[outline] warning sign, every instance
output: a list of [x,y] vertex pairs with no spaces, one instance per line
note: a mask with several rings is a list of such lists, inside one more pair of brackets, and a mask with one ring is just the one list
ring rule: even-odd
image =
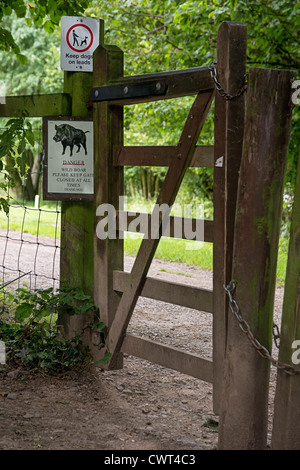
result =
[[100,28],[100,20],[96,18],[75,17],[63,16],[61,22],[61,69],[67,71],[76,71],[93,72],[93,53],[99,44]]
[[93,122],[90,118],[70,117],[63,116],[59,117],[43,117],[43,139],[44,155],[43,166],[44,200],[58,200],[89,201],[93,199],[94,189],[94,174],[93,137]]

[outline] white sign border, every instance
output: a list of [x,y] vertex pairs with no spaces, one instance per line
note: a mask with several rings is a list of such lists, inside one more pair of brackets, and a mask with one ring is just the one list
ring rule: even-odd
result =
[[[51,168],[51,158],[49,158],[49,122],[57,122],[57,125],[67,122],[71,125],[74,123],[80,124],[80,122],[88,122],[93,123],[92,117],[57,116],[45,116],[43,119],[43,200],[62,201],[84,201],[88,202],[94,200],[94,176],[92,176],[88,191],[84,192],[76,191],[67,191],[57,192],[49,191],[48,184],[48,176],[53,172],[53,168]],[[71,148],[67,147],[65,156],[62,155],[62,143],[57,142],[60,146],[58,151],[62,160],[67,160],[71,161],[71,158],[75,161],[83,157],[77,157],[76,150],[76,145],[74,149],[74,155],[70,157],[69,153]],[[92,161],[93,174],[94,172],[94,160],[93,131],[90,140],[93,143],[89,151],[93,153],[91,157]]]
[[[61,55],[60,66],[63,71],[92,72],[93,70],[93,53],[100,43],[100,29],[101,27],[99,18],[87,17],[63,16],[61,19]],[[80,51],[74,51],[69,45],[67,39],[68,31],[73,28],[81,25],[90,29],[93,35],[93,40],[91,46],[87,49],[83,49]]]

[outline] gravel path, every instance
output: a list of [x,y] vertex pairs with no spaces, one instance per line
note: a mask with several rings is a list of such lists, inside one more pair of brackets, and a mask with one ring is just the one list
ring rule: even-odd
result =
[[[104,372],[97,370],[78,376],[71,373],[57,378],[2,367],[0,375],[0,449],[128,449],[216,449],[218,435],[215,428],[207,427],[209,417],[217,421],[212,408],[212,385],[125,354],[123,370]],[[210,314],[140,297],[129,325],[129,331],[201,355],[206,358],[212,359],[212,315]],[[184,264],[154,260],[149,272],[149,276],[212,289],[212,273]],[[23,242],[20,258],[20,242],[9,240],[5,250],[5,233],[0,232],[0,265],[5,251],[5,264],[12,269],[18,269],[18,258],[22,263],[22,270],[26,272],[33,270],[36,246]],[[39,260],[35,263],[36,272],[52,278],[54,248],[49,239],[44,239],[46,246],[39,245]],[[279,323],[284,289],[279,287],[276,291],[275,321]],[[276,374],[272,367],[270,394],[270,431],[272,423],[272,411]],[[52,279],[40,278],[38,287],[52,287]],[[134,261],[133,257],[125,257],[125,270],[129,271]],[[55,260],[55,277],[58,277],[59,250],[57,250]],[[27,241],[34,241],[31,235],[26,235]],[[29,276],[21,281],[31,282]],[[5,282],[11,275],[7,274]]]

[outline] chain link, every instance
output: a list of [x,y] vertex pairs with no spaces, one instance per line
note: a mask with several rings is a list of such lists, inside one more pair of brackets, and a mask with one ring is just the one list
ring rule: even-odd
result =
[[[272,357],[272,356],[266,347],[263,346],[255,337],[247,321],[242,318],[239,307],[237,303],[233,297],[233,293],[235,290],[235,282],[231,281],[227,286],[224,285],[225,292],[228,296],[230,309],[237,319],[240,327],[244,333],[245,333],[256,350],[260,355],[262,357],[268,360],[277,368],[282,370],[289,375],[299,375],[300,371],[291,365],[282,362]],[[279,329],[277,325],[273,322],[273,334],[275,343],[277,347],[279,347],[277,341],[279,337],[280,339]]]
[[244,75],[242,84],[240,88],[236,94],[232,95],[225,91],[224,89],[218,80],[216,67],[217,63],[212,61],[209,67],[210,72],[215,84],[215,86],[220,96],[221,96],[226,100],[235,100],[245,92],[246,92],[247,88],[247,74]]

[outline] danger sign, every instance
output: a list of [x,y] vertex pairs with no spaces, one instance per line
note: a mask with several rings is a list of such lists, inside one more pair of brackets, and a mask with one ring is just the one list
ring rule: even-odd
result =
[[96,18],[74,17],[68,17],[64,16],[61,21],[61,69],[67,71],[80,71],[89,72],[93,71],[93,53],[99,44],[100,28],[100,21]]

